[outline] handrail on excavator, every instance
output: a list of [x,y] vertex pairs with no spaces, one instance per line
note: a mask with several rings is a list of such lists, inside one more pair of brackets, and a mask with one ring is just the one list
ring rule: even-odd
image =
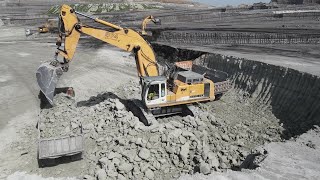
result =
[[94,20],[94,21],[99,23],[113,28],[119,30],[124,29],[121,27],[108,22],[102,20],[98,18],[93,17],[79,12],[75,11],[75,13],[84,17]]

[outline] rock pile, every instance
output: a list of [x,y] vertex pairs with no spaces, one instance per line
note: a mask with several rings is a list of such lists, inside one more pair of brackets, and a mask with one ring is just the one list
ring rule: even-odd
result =
[[[56,106],[52,109],[44,109],[41,113],[45,122],[42,128],[43,137],[47,137],[61,135],[68,133],[77,133],[81,125],[86,139],[85,144],[86,149],[84,160],[88,162],[88,172],[83,172],[85,179],[92,179],[96,178],[100,180],[109,179],[159,179],[178,178],[181,173],[185,173],[192,174],[198,172],[205,174],[209,174],[213,171],[220,171],[233,166],[238,166],[250,151],[251,144],[247,144],[247,139],[255,139],[257,140],[263,136],[254,136],[259,132],[252,132],[252,134],[242,133],[251,128],[245,124],[241,123],[228,128],[228,124],[220,119],[215,118],[214,114],[201,107],[195,107],[196,113],[195,117],[189,116],[184,117],[176,116],[159,119],[150,126],[145,126],[130,112],[125,107],[125,102],[113,94],[106,93],[90,99],[86,102],[80,102],[77,107],[74,100],[62,94],[55,97]],[[276,131],[269,136],[278,137],[279,132]],[[70,129],[67,128],[67,123],[70,123]]]
[[77,110],[76,106],[75,101],[73,98],[68,96],[64,94],[59,94],[55,96],[56,106],[50,109],[42,109],[40,115],[40,120],[38,126],[39,124],[40,136],[42,138],[48,138],[66,136],[81,133],[81,128],[78,124],[80,121],[77,115]]

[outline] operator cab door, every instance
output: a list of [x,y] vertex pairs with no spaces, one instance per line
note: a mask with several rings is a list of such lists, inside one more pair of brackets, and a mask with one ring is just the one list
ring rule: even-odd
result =
[[166,103],[166,96],[167,92],[166,83],[164,82],[159,81],[155,81],[150,84],[146,94],[145,101],[147,106],[149,105],[153,105]]

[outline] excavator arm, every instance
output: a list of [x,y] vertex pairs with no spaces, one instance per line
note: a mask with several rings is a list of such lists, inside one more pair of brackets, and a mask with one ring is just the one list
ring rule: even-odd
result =
[[[157,64],[153,50],[151,46],[140,34],[135,31],[131,29],[125,29],[111,23],[76,12],[70,7],[66,5],[63,5],[61,10],[60,17],[65,31],[64,50],[58,49],[58,54],[62,55],[67,61],[67,62],[71,61],[74,55],[81,33],[85,34],[105,42],[109,44],[117,47],[123,50],[130,52],[134,51],[136,57],[137,65],[137,69],[139,77],[150,76],[158,76],[158,71]],[[115,29],[112,32],[107,30],[91,27],[87,25],[83,25],[78,19],[77,14],[92,19],[96,22],[106,26]]]
[[[66,70],[69,62],[73,59],[81,34],[85,34],[105,42],[126,51],[135,53],[135,57],[138,75],[139,77],[158,76],[158,66],[156,61],[154,52],[150,44],[137,32],[131,29],[123,28],[103,20],[85,15],[75,11],[69,5],[62,5],[60,13],[60,31],[57,43],[58,47],[56,54],[56,60],[51,62],[40,65],[36,74],[38,83],[41,90],[51,104],[53,104],[54,91],[59,78]],[[108,27],[106,29],[100,28],[97,28],[82,24],[77,15],[80,15],[92,19],[96,22]],[[63,57],[64,61],[63,63],[57,62],[57,58],[59,55]],[[106,30],[111,28],[113,31]],[[64,47],[61,49],[61,44]]]
[[149,16],[147,16],[143,21],[141,27],[141,35],[148,35],[147,30],[146,32],[146,27],[149,22],[153,22],[155,24],[161,24],[161,23],[160,19],[155,18],[151,15]]

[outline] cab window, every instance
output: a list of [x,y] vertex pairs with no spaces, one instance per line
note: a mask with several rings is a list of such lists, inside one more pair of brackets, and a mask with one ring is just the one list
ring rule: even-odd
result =
[[165,84],[163,82],[161,85],[161,97],[165,97]]
[[159,98],[159,84],[153,84],[155,85],[151,85],[149,88],[147,99],[150,100],[154,100]]

